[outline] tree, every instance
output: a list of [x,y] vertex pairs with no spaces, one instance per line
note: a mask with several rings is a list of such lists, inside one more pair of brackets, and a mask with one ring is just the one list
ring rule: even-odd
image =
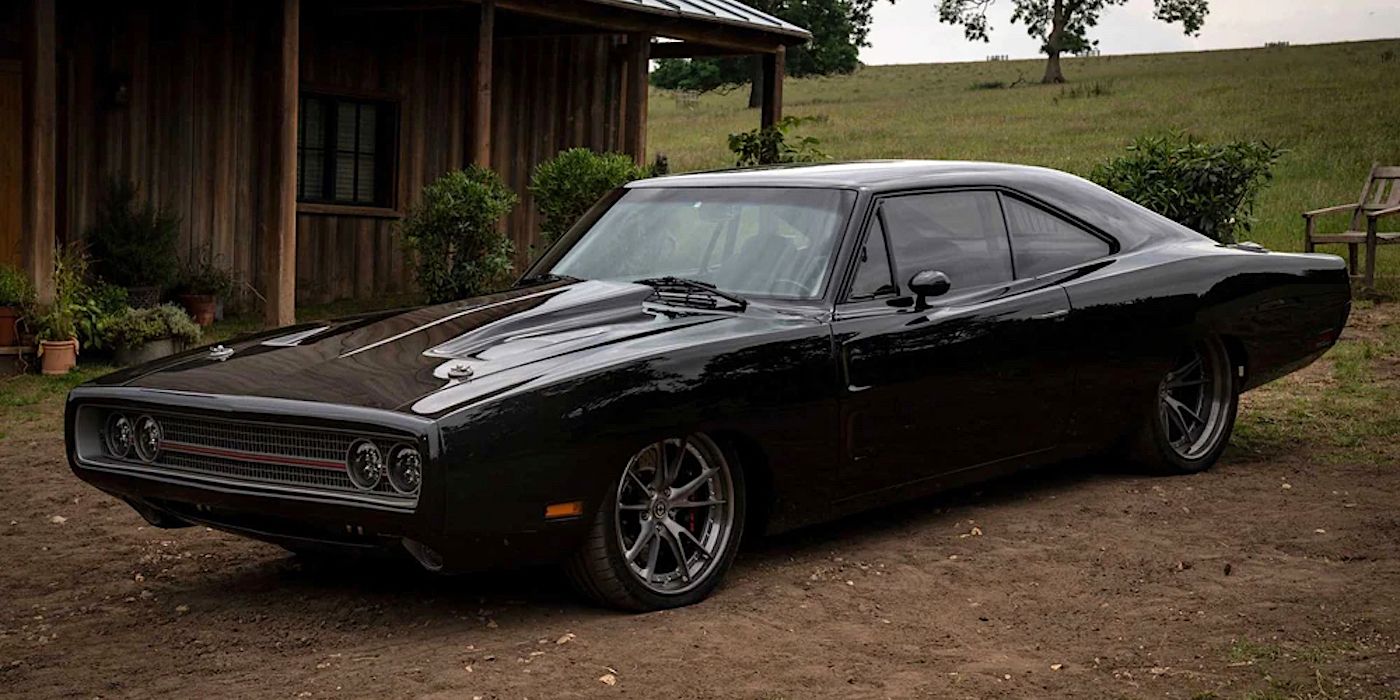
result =
[[[1065,83],[1060,63],[1061,52],[1078,53],[1097,47],[1097,41],[1089,39],[1087,34],[1097,23],[1101,12],[1109,6],[1126,4],[1127,0],[1013,0],[1012,22],[1026,25],[1029,34],[1043,42],[1042,50],[1048,57],[1043,83]],[[968,40],[987,41],[989,29],[986,12],[995,0],[939,0],[939,18],[942,22],[963,27]],[[1180,23],[1188,36],[1198,35],[1208,12],[1208,0],[1154,0],[1154,18],[1169,23]]]
[[[786,56],[785,69],[787,74],[796,77],[850,73],[859,66],[859,48],[869,46],[868,35],[872,8],[877,0],[757,0],[746,3],[757,9],[812,31],[812,40],[806,44],[790,48]],[[760,62],[755,56],[729,58],[661,59],[651,75],[651,83],[659,88],[704,92],[751,83],[749,107],[757,107],[760,103],[763,79]]]

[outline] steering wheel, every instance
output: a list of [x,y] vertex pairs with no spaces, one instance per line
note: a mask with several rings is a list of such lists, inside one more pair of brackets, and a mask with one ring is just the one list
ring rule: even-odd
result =
[[795,280],[788,278],[778,278],[774,283],[774,287],[785,285],[794,288],[799,292],[798,296],[804,298],[813,296],[815,292],[811,288],[804,284]]

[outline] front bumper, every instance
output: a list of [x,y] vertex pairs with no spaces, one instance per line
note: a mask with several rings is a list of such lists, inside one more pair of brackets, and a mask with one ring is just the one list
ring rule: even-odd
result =
[[[577,520],[544,523],[532,530],[501,532],[485,522],[474,522],[470,513],[452,513],[450,529],[445,508],[448,477],[435,423],[418,417],[371,409],[262,398],[219,396],[125,388],[81,387],[70,394],[66,420],[66,441],[70,466],[78,478],[126,502],[154,526],[175,527],[198,524],[300,550],[327,549],[391,552],[410,555],[428,569],[455,572],[514,567],[556,561],[582,538],[582,523]],[[273,485],[212,479],[82,457],[75,438],[79,408],[98,403],[132,410],[187,411],[214,418],[296,421],[298,425],[395,430],[421,436],[427,451],[421,493],[416,503],[407,505],[350,499],[338,494],[281,488]]]

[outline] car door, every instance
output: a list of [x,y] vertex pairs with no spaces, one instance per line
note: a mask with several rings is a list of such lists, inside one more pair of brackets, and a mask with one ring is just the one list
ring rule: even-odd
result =
[[[923,481],[937,484],[944,475],[1010,460],[1033,462],[1048,456],[1057,447],[1066,427],[1073,372],[1062,362],[1070,344],[1061,329],[1069,310],[1068,296],[1061,286],[1035,279],[1016,281],[1005,224],[996,191],[953,191],[883,197],[874,206],[843,301],[837,307],[832,328],[841,363],[844,478],[852,495]],[[920,305],[909,290],[909,279],[924,269],[944,272],[952,284],[947,294]]]

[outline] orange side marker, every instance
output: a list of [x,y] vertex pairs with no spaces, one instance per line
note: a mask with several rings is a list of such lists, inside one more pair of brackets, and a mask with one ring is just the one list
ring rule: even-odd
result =
[[582,516],[583,512],[583,501],[573,501],[570,502],[551,504],[546,507],[545,516],[546,519],[553,519]]

